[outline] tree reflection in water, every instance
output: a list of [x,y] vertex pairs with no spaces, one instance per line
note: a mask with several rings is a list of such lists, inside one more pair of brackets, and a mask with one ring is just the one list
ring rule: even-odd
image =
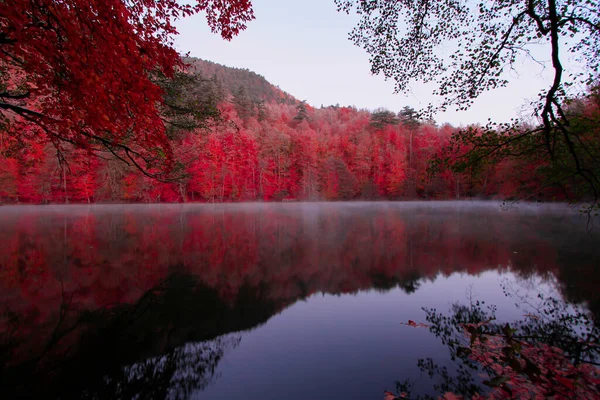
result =
[[249,329],[263,322],[275,312],[273,305],[254,297],[255,293],[242,289],[238,301],[226,305],[215,291],[201,284],[192,276],[175,273],[155,287],[149,290],[134,304],[122,304],[116,307],[82,312],[66,323],[71,299],[66,297],[60,311],[61,318],[47,341],[33,357],[15,361],[15,350],[20,350],[24,344],[18,334],[21,321],[14,313],[9,320],[10,329],[3,331],[0,384],[7,398],[142,398],[146,399],[187,398],[192,391],[204,388],[214,378],[216,366],[226,351],[238,345],[240,335],[222,333]]
[[[535,300],[508,290],[505,285],[505,294],[517,300],[524,312],[523,318],[515,321],[497,322],[495,305],[486,305],[484,301],[472,301],[467,305],[454,303],[449,313],[424,308],[429,330],[448,348],[453,364],[451,368],[439,364],[431,357],[418,360],[417,365],[433,382],[433,387],[437,395],[413,393],[413,385],[408,379],[396,382],[396,389],[401,398],[422,399],[435,399],[448,393],[463,396],[468,399],[493,392],[492,398],[518,398],[528,394],[527,398],[534,398],[535,390],[548,394],[570,397],[575,389],[582,390],[581,398],[594,398],[600,394],[600,370],[594,367],[600,365],[600,325],[594,314],[584,307],[572,305],[561,300],[539,294]],[[584,377],[552,369],[550,359],[560,360],[564,364],[572,365],[574,371],[583,365]],[[535,357],[525,355],[525,345],[538,352]],[[580,379],[587,379],[594,383],[587,387]],[[558,356],[550,347],[558,348],[562,353]],[[494,349],[496,340],[503,347]],[[473,357],[475,349],[479,349],[478,357]],[[526,391],[519,394],[520,387],[526,387]],[[516,376],[519,381],[513,381],[509,376]]]
[[[104,378],[105,385],[99,388],[98,392],[92,395],[97,398],[111,398],[170,399],[186,399],[194,391],[203,389],[213,380],[215,373],[215,368],[227,349],[235,347],[239,343],[240,337],[228,335],[211,340],[197,343],[188,343],[159,357],[145,360],[123,369],[121,375]],[[90,391],[87,387],[84,392],[86,396],[90,396]]]
[[563,211],[502,212],[490,205],[417,204],[380,203],[366,204],[339,204],[237,205],[208,207],[190,206],[118,206],[18,208],[4,207],[0,212],[0,385],[7,398],[136,397],[144,398],[183,397],[214,379],[216,366],[225,353],[237,345],[240,336],[227,335],[258,326],[291,305],[316,293],[341,294],[376,289],[384,292],[398,287],[407,293],[416,293],[426,284],[458,272],[476,276],[488,271],[508,272],[524,279],[533,276],[555,280],[566,300],[588,303],[595,315],[600,315],[598,234],[585,235],[585,226],[572,222],[578,217]]

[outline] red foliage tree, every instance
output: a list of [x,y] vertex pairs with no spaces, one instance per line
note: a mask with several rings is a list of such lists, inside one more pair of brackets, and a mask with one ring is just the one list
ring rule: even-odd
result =
[[[241,119],[232,101],[226,100],[217,105],[222,119],[212,121],[208,126],[181,130],[170,138],[169,144],[173,149],[173,162],[181,178],[175,181],[162,181],[150,178],[138,169],[112,159],[90,158],[90,151],[71,144],[63,144],[57,149],[30,127],[22,131],[22,137],[2,136],[0,180],[4,185],[0,194],[3,202],[47,203],[110,201],[139,202],[170,202],[203,201],[207,202],[381,199],[412,199],[513,198],[523,196],[515,189],[525,187],[530,195],[547,199],[563,198],[560,193],[546,189],[542,179],[544,166],[531,160],[518,162],[510,157],[459,172],[447,168],[443,163],[431,168],[441,158],[458,159],[469,147],[447,149],[448,144],[457,130],[448,125],[439,127],[423,124],[412,130],[400,124],[372,125],[372,113],[348,107],[306,108],[306,117],[300,121],[294,118],[299,110],[292,104],[261,103],[260,109],[249,108]],[[594,140],[598,133],[592,129],[586,129],[586,140]],[[159,166],[149,165],[145,173],[161,174]],[[594,113],[594,104],[585,104]],[[69,161],[59,164],[61,157]]]
[[0,112],[3,119],[12,125],[11,133],[16,136],[22,135],[17,117],[36,126],[36,134],[46,136],[59,150],[62,143],[70,143],[91,151],[105,149],[144,170],[148,163],[168,167],[172,164],[173,154],[160,113],[162,91],[153,78],[172,75],[176,69],[183,66],[179,56],[173,47],[173,37],[177,32],[173,24],[176,19],[204,11],[211,30],[228,40],[245,28],[247,22],[254,18],[250,0],[199,0],[193,5],[164,0],[127,1],[123,0],[37,0],[0,1]]

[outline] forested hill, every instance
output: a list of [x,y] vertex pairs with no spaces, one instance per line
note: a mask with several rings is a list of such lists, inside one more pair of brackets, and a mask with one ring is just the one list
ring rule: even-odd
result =
[[[336,106],[314,108],[277,88],[260,75],[245,69],[232,68],[197,59],[186,59],[189,68],[169,79],[157,80],[164,91],[160,120],[164,123],[166,141],[160,143],[168,152],[153,152],[155,148],[126,137],[121,145],[130,150],[119,159],[109,151],[99,152],[100,157],[92,156],[89,148],[75,142],[57,143],[40,134],[35,125],[26,120],[19,120],[12,130],[0,131],[0,203],[177,202],[227,202],[250,201],[428,199],[496,198],[563,199],[567,190],[560,192],[545,177],[545,165],[536,158],[513,157],[505,154],[489,162],[482,162],[468,168],[450,169],[447,162],[458,162],[471,155],[472,143],[449,147],[457,129],[448,125],[438,126],[432,121],[424,120],[410,107],[394,110],[379,109],[372,111]],[[582,103],[580,114],[598,115],[596,103]],[[485,134],[481,127],[473,126],[466,132],[476,139]],[[586,128],[586,135],[597,138],[597,126]],[[126,161],[137,158],[137,166]],[[34,105],[35,97],[24,101]]]
[[250,70],[225,66],[220,64],[192,57],[186,57],[183,61],[190,66],[190,70],[199,73],[203,78],[212,80],[223,89],[224,93],[234,96],[247,96],[250,101],[255,102],[260,102],[286,104],[297,104],[298,100],[291,95],[283,91],[269,82],[262,76]]

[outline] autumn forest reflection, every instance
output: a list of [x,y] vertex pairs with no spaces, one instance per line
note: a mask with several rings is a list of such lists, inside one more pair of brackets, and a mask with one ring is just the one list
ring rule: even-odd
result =
[[528,205],[505,211],[498,204],[422,203],[338,203],[316,204],[296,204],[24,207],[3,207],[0,211],[0,316],[0,384],[12,398],[44,397],[49,398],[185,398],[211,384],[220,359],[239,344],[238,332],[256,328],[298,301],[317,293],[343,294],[376,289],[384,292],[398,288],[407,293],[418,292],[422,284],[459,272],[477,276],[487,271],[508,272],[524,279],[534,276],[556,283],[562,295],[571,301],[588,303],[595,315],[600,311],[598,288],[600,256],[597,233],[588,233],[576,212],[556,206],[546,209]]

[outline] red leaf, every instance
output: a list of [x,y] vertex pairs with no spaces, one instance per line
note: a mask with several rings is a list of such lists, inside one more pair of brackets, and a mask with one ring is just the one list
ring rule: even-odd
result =
[[571,390],[575,387],[574,383],[570,380],[561,376],[555,376],[555,380],[567,388]]
[[419,328],[425,328],[429,327],[429,325],[422,323],[418,323],[412,320],[408,320],[408,322],[401,322],[401,324],[412,327]]
[[388,391],[385,391],[384,394],[384,400],[394,400],[396,399],[395,395]]

